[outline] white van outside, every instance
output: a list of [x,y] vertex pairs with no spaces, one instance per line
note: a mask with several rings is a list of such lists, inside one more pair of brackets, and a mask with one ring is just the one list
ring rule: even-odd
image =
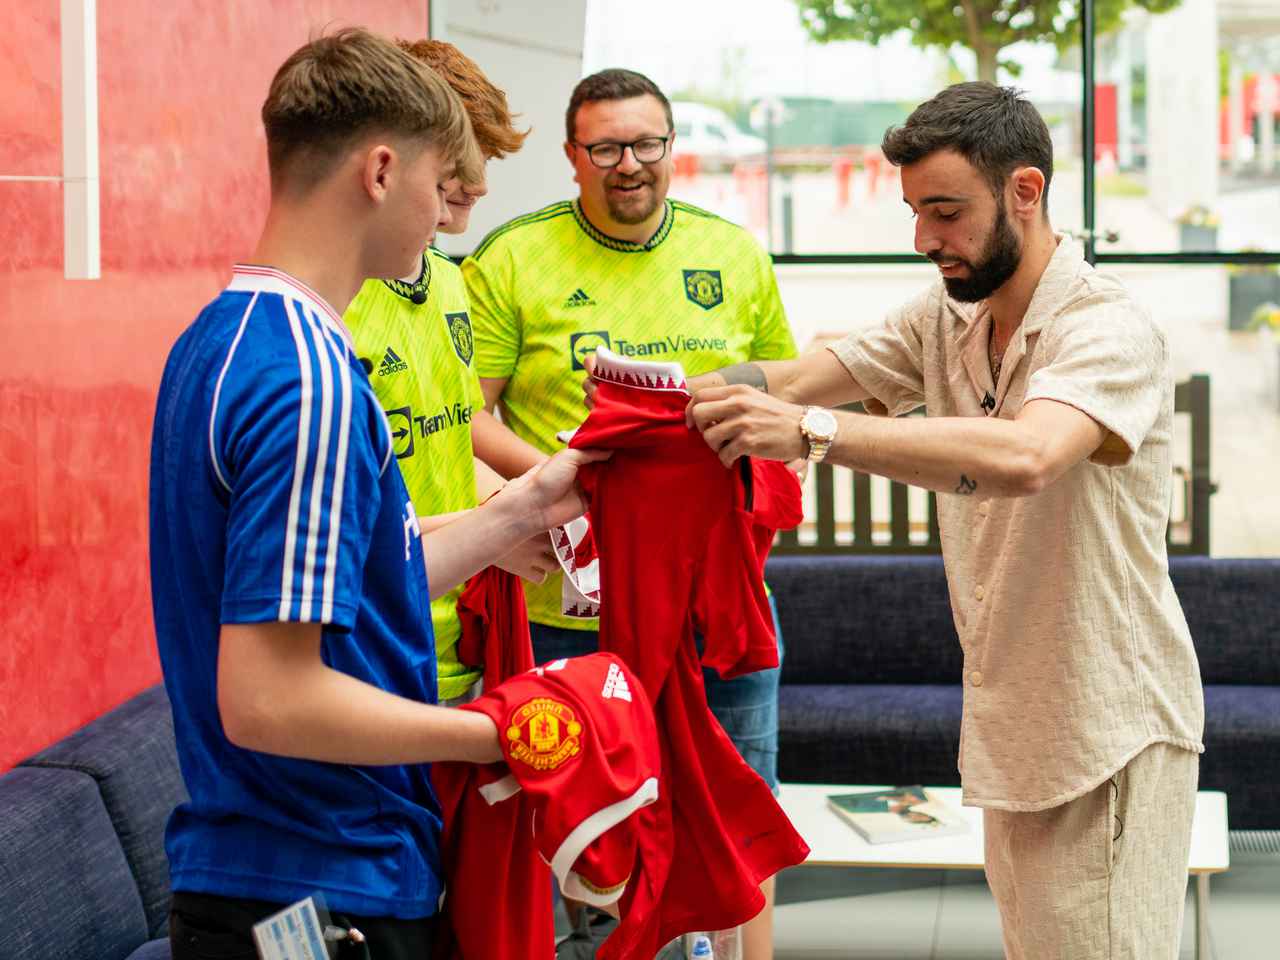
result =
[[766,143],[764,139],[744,132],[721,110],[701,103],[674,100],[671,105],[676,136],[672,150],[673,156],[692,155],[697,157],[701,168],[727,168],[742,160],[764,161]]

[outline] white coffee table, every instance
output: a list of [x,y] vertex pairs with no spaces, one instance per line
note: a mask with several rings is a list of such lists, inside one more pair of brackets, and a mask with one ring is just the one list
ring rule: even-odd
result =
[[[970,827],[969,833],[927,839],[874,845],[866,842],[827,806],[828,794],[883,789],[881,785],[823,785],[783,783],[780,788],[780,804],[811,849],[803,866],[834,866],[858,868],[983,869],[983,821],[981,809],[961,806],[960,788],[927,788],[966,817]],[[1208,919],[1210,876],[1229,869],[1227,798],[1223,792],[1202,791],[1197,794],[1188,871],[1196,879],[1195,896],[1196,959],[1209,960]]]

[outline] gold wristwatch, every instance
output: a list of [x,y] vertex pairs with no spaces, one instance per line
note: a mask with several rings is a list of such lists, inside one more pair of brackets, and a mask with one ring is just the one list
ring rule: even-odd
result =
[[837,422],[832,412],[819,406],[808,406],[804,410],[799,426],[800,431],[809,443],[809,452],[806,459],[816,464],[824,459],[835,437],[837,429]]

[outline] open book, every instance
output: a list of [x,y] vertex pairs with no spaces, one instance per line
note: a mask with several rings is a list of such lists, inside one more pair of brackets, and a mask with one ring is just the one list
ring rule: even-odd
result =
[[905,840],[931,838],[967,832],[968,824],[958,811],[940,801],[920,785],[885,788],[854,793],[829,795],[827,799],[831,809],[844,819],[869,843],[874,844]]

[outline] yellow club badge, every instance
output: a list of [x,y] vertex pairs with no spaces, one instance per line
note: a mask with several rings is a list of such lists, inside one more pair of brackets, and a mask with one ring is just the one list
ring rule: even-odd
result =
[[540,771],[552,771],[581,752],[583,727],[568,705],[548,697],[537,697],[516,708],[509,719],[506,733],[508,754],[511,760],[518,760]]

